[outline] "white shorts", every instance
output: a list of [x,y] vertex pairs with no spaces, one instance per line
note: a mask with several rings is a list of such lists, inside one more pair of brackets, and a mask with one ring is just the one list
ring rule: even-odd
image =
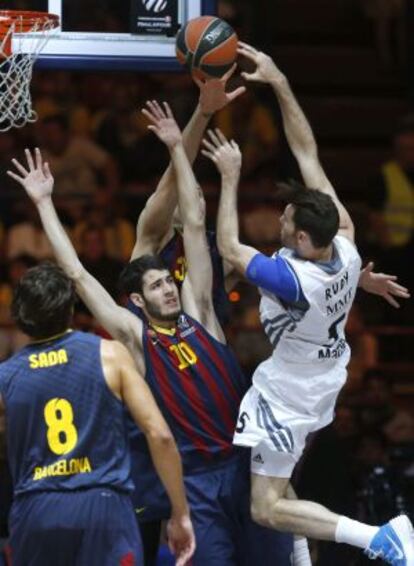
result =
[[320,428],[318,418],[311,416],[295,413],[292,409],[269,403],[253,385],[245,395],[240,406],[238,419],[233,441],[237,445],[251,447],[251,471],[256,474],[282,478],[290,478],[294,468],[303,453],[308,434]]

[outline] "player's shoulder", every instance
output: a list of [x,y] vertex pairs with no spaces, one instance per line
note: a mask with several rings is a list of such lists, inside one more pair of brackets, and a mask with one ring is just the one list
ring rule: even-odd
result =
[[354,241],[343,235],[337,234],[334,239],[333,242],[339,254],[351,259],[360,259],[360,255]]
[[131,359],[131,355],[128,350],[126,346],[117,340],[101,339],[101,345],[100,343],[101,353],[101,358],[104,365],[121,365],[125,363],[130,363]]

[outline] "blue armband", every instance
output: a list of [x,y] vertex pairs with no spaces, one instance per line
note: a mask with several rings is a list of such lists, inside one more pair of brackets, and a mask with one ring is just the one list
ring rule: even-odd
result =
[[249,281],[275,295],[279,298],[289,303],[305,303],[306,299],[302,291],[299,280],[292,266],[282,256],[269,257],[263,254],[259,253],[252,258],[247,267],[246,276]]

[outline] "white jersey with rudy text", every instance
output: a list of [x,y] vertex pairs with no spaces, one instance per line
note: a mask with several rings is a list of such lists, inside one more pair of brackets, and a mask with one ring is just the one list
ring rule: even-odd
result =
[[335,400],[346,379],[346,367],[349,361],[350,351],[345,339],[344,329],[349,311],[354,299],[360,275],[361,259],[354,245],[346,237],[336,236],[333,241],[335,259],[327,265],[302,259],[292,250],[283,247],[279,252],[286,260],[297,276],[307,305],[288,305],[274,295],[261,290],[260,318],[265,331],[274,349],[271,357],[258,366],[253,377],[253,384],[259,392],[273,404],[278,405],[289,411],[316,419],[318,429],[332,421]]

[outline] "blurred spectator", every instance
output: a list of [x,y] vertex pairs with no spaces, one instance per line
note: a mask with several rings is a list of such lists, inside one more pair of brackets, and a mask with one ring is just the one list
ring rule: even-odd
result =
[[143,81],[138,97],[132,85],[119,85],[113,93],[110,105],[106,111],[100,118],[96,128],[96,140],[106,151],[118,161],[121,174],[122,182],[128,184],[140,182],[145,179],[150,179],[159,172],[166,162],[168,158],[163,159],[164,151],[156,138],[148,129],[148,121],[140,111],[144,104],[148,86]]
[[119,275],[123,266],[123,262],[118,261],[109,257],[106,250],[105,233],[102,227],[90,224],[86,225],[80,237],[80,258],[86,270],[99,281],[112,297],[116,300],[118,294],[117,287],[117,283]]
[[36,265],[37,261],[31,255],[22,254],[8,261],[5,267],[5,277],[0,282],[0,324],[11,324],[12,322],[10,309],[13,293],[13,289],[22,276],[26,273],[27,269]]
[[56,115],[44,119],[40,126],[39,135],[39,141],[44,153],[44,157],[48,161],[55,180],[55,192],[56,198],[65,197],[66,202],[69,199],[84,200],[94,194],[98,188],[111,194],[119,188],[119,183],[116,165],[107,152],[102,149],[92,141],[82,137],[71,137],[67,120],[63,115]]
[[390,70],[396,64],[402,66],[406,61],[407,41],[405,15],[406,0],[360,0],[364,13],[373,23],[376,47],[381,65],[386,70]]
[[6,172],[11,166],[11,159],[18,156],[18,143],[16,133],[12,131],[2,132],[0,136],[0,162],[1,180],[0,203],[0,219],[6,222],[10,222],[10,210],[13,202],[18,198],[20,193],[15,181],[8,176]]
[[360,408],[359,412],[361,423],[367,431],[381,431],[387,439],[389,443],[394,444],[414,442],[414,417],[407,411],[397,406],[393,398],[392,387],[392,381],[389,377],[376,370],[370,370],[364,378],[364,388],[360,398]]
[[23,216],[22,220],[10,227],[6,236],[6,257],[11,259],[23,254],[26,254],[38,260],[50,258],[53,256],[51,247],[46,235],[42,229],[38,214],[34,206],[29,201],[25,200],[19,203],[19,208],[22,212]]
[[379,251],[382,268],[398,275],[404,284],[410,287],[410,283],[414,281],[411,265],[414,250],[413,243],[414,219],[414,115],[408,115],[401,120],[395,133],[393,141],[394,157],[384,164],[380,174],[372,183],[370,188],[371,226]]
[[361,388],[364,376],[368,370],[374,368],[378,363],[378,341],[375,335],[369,331],[365,325],[363,314],[358,304],[354,303],[349,315],[346,326],[346,334],[347,340],[351,348],[351,359],[348,368],[348,376],[346,384],[346,391],[349,392],[357,391]]
[[12,318],[10,309],[12,300],[13,289],[19,280],[26,272],[30,268],[37,264],[36,259],[28,255],[19,255],[7,263],[5,267],[6,274],[0,285],[0,326],[0,360],[4,359],[26,344],[29,338],[24,334],[15,326]]
[[117,213],[120,203],[106,193],[98,192],[93,196],[93,203],[81,220],[75,226],[72,232],[73,240],[75,246],[77,250],[81,250],[81,240],[87,224],[91,224],[103,230],[105,235],[105,248],[108,256],[123,262],[128,262],[135,242],[135,230],[130,222]]

